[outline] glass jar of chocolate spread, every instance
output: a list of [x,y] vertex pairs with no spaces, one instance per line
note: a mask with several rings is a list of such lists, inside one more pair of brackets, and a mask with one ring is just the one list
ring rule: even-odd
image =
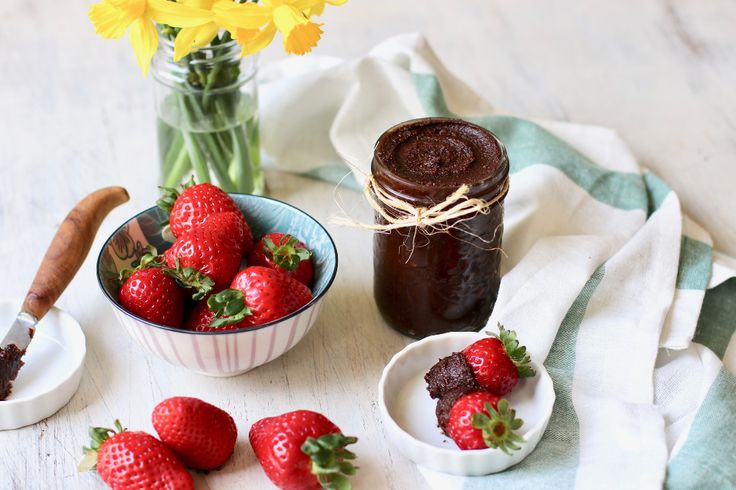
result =
[[[387,194],[419,208],[427,208],[444,201],[463,184],[469,186],[467,197],[495,203],[483,212],[447,222],[428,230],[409,227],[374,234],[374,293],[378,308],[388,325],[403,334],[418,338],[450,331],[476,331],[485,326],[494,306],[500,282],[501,241],[503,232],[503,201],[508,189],[509,162],[504,146],[493,133],[477,125],[460,120],[445,118],[423,118],[402,123],[387,130],[376,143],[372,165],[373,181]],[[376,224],[386,224],[386,220],[376,212]]]

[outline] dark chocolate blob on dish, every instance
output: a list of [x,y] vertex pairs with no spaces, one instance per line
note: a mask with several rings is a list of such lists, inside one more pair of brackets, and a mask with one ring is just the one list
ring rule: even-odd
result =
[[423,119],[400,125],[386,132],[379,141],[375,149],[375,156],[394,174],[409,181],[423,185],[443,187],[475,184],[483,181],[496,174],[500,163],[504,157],[502,147],[496,138],[484,129],[461,120],[444,120]]
[[439,398],[451,391],[462,389],[469,391],[479,390],[480,386],[475,379],[473,373],[472,369],[462,353],[457,352],[441,359],[425,374],[424,378],[427,383],[427,389],[431,398]]
[[15,344],[11,344],[0,350],[0,401],[4,400],[10,395],[13,382],[24,363],[21,359],[26,350],[20,350]]

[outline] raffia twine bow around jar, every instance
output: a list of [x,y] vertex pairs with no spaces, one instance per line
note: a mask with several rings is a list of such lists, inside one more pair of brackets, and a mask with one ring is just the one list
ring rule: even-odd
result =
[[508,176],[504,181],[499,192],[490,200],[466,197],[471,188],[464,184],[448,195],[446,199],[429,207],[418,207],[390,194],[380,185],[372,175],[368,174],[365,178],[363,193],[366,200],[374,211],[382,217],[385,223],[362,223],[352,218],[343,210],[344,216],[333,216],[330,220],[331,224],[387,233],[398,229],[410,228],[427,235],[438,233],[448,233],[452,230],[460,231],[486,243],[491,243],[493,239],[487,240],[459,226],[461,222],[480,214],[488,214],[493,206],[505,198],[509,188]]

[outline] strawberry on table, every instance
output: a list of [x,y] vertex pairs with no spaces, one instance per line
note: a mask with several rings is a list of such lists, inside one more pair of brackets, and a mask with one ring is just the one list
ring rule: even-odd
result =
[[278,232],[274,232],[265,235],[255,245],[249,259],[249,265],[268,267],[286,273],[298,281],[308,286],[312,283],[313,275],[313,264],[312,253],[305,244],[292,235]]
[[211,278],[214,282],[214,291],[219,291],[227,287],[239,269],[241,260],[242,250],[238,237],[239,222],[235,213],[229,212],[208,216],[201,225],[179,236],[175,242],[165,253],[166,260],[169,267],[175,267],[177,262],[183,267],[192,268]]
[[501,396],[511,392],[520,377],[533,377],[536,373],[530,365],[530,356],[526,351],[526,347],[520,345],[516,337],[515,331],[507,330],[499,323],[499,334],[491,334],[493,337],[480,340],[475,342],[462,351],[463,355],[472,369],[475,379],[483,388],[496,395]]
[[162,442],[175,453],[187,467],[202,470],[213,470],[222,466],[232,456],[237,438],[237,430],[234,420],[229,414],[217,407],[196,398],[186,397],[171,397],[156,405],[152,415],[152,423]]
[[344,447],[357,442],[357,438],[344,436],[338,427],[323,415],[316,412],[305,410],[298,410],[274,417],[270,417],[259,420],[250,428],[249,439],[256,456],[266,474],[276,486],[284,490],[313,490],[321,488],[340,490],[347,490],[351,488],[348,476],[353,475],[357,469],[351,462],[356,456]]
[[120,272],[120,279],[122,283],[118,291],[118,300],[125,309],[146,320],[161,325],[176,327],[181,327],[184,312],[185,292],[181,287],[196,288],[193,298],[198,299],[207,294],[212,288],[212,281],[205,276],[191,269],[179,267],[172,268],[164,267],[164,258],[150,253],[143,256],[138,267],[133,270],[126,269]]
[[251,266],[239,272],[232,281],[231,288],[220,292],[210,297],[208,301],[209,308],[215,312],[217,318],[212,322],[212,326],[216,327],[238,323],[249,317],[250,325],[261,325],[283,317],[307,304],[312,298],[311,291],[303,284],[286,275],[269,268],[258,266]]
[[116,430],[105,428],[90,428],[91,446],[83,448],[85,454],[79,465],[80,472],[95,469],[104,482],[114,490],[142,490],[158,488],[172,490],[193,490],[194,486],[192,477],[170,449],[154,437],[144,432],[135,432],[124,430],[117,419],[115,425]]
[[518,444],[524,442],[523,438],[514,432],[523,425],[523,420],[515,418],[515,410],[509,408],[508,401],[485,391],[476,391],[461,395],[455,399],[449,411],[447,420],[443,428],[461,450],[468,450],[492,448],[497,448],[509,454],[511,450],[516,450],[520,448]]
[[237,205],[229,195],[219,188],[209,183],[196,184],[192,178],[188,183],[182,185],[182,193],[174,188],[162,188],[163,194],[156,204],[169,215],[169,225],[173,235],[178,238],[201,225],[209,215],[225,212],[235,212],[240,219],[243,232],[241,239],[241,248],[244,256],[251,251],[253,244],[252,233],[242,213]]

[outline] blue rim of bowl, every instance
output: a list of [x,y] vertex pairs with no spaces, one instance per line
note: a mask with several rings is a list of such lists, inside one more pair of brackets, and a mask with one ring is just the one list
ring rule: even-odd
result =
[[197,335],[223,335],[254,331],[274,326],[305,311],[311,307],[327,293],[335,279],[338,267],[338,253],[333,238],[321,223],[308,213],[290,204],[280,200],[268,197],[242,193],[227,193],[232,196],[247,196],[272,201],[288,207],[312,220],[326,235],[332,247],[335,258],[335,264],[328,282],[322,291],[305,305],[291,313],[276,320],[258,326],[229,330],[210,332],[199,332],[157,324],[144,319],[130,312],[118,304],[117,300],[111,296],[104,286],[100,273],[100,264],[103,254],[107,249],[112,238],[125,226],[133,220],[158,207],[153,206],[136,214],[117,227],[105,241],[98,254],[95,271],[98,283],[104,295],[116,309],[132,319],[152,327],[173,332]]

